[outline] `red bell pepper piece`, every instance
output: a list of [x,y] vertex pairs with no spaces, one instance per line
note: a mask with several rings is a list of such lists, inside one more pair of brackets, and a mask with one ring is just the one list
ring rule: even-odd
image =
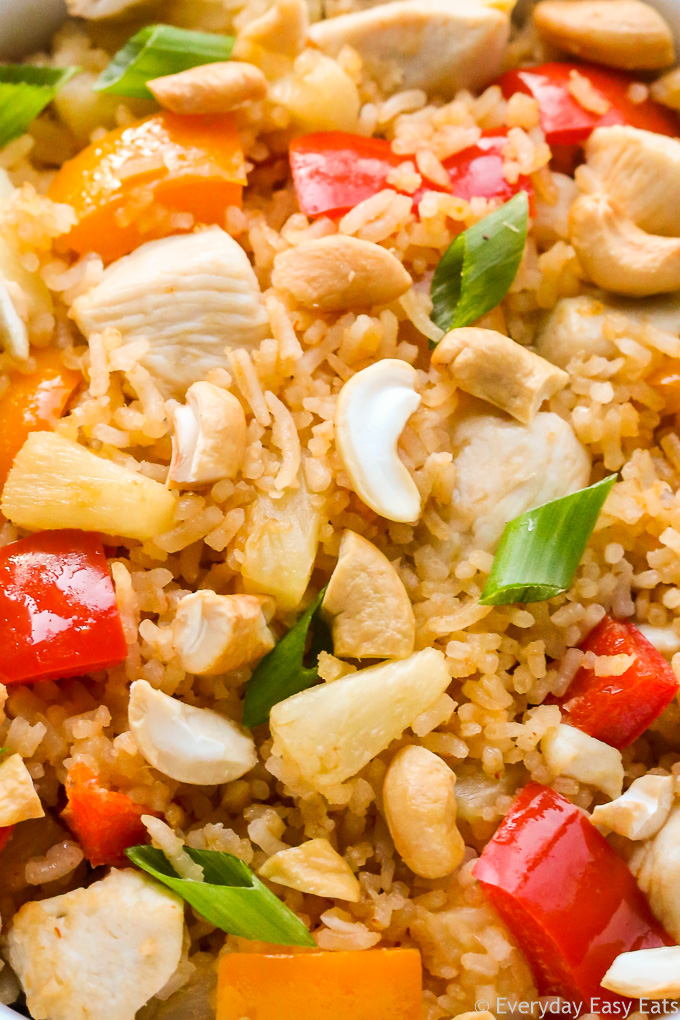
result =
[[596,738],[621,750],[635,741],[673,700],[680,686],[671,666],[633,624],[616,621],[606,615],[580,646],[583,651],[601,655],[635,654],[636,660],[621,676],[596,676],[593,669],[581,667],[575,675],[566,693],[559,702],[565,721]]
[[[677,135],[680,131],[680,122],[672,111],[649,99],[635,104],[628,95],[629,86],[636,80],[633,75],[617,72],[594,65],[560,62],[550,63],[504,73],[498,81],[505,97],[510,98],[515,92],[523,92],[538,100],[542,128],[549,146],[569,146],[583,143],[596,127],[623,124],[667,135]],[[573,70],[588,79],[601,96],[610,103],[609,111],[600,115],[587,110],[579,104],[569,91],[570,75]]]
[[4,683],[29,682],[81,675],[123,662],[127,653],[126,642],[102,543],[99,535],[71,530],[57,530],[32,535],[0,549],[0,681]]
[[128,847],[148,842],[148,833],[140,817],[151,812],[134,802],[125,793],[109,791],[100,785],[96,773],[82,762],[77,762],[67,773],[65,785],[68,803],[62,814],[62,818],[77,837],[85,856],[93,867],[104,864],[111,865],[125,863],[124,850]]
[[14,828],[13,824],[12,826],[0,827],[0,852],[4,849],[8,842],[12,834]]
[[517,939],[532,968],[540,994],[555,994],[586,1003],[586,1009],[598,1012],[597,1001],[620,1001],[620,997],[601,988],[600,981],[611,964],[620,953],[675,944],[653,915],[631,872],[588,818],[586,814],[550,788],[532,783],[518,794],[508,814],[474,866],[474,872],[498,913]]
[[503,173],[503,150],[507,144],[507,133],[504,129],[484,130],[481,137],[477,143],[443,161],[451,179],[451,190],[454,195],[465,200],[469,200],[475,197],[498,198],[506,202],[521,190],[525,190],[532,198],[533,188],[530,177],[520,176],[515,184],[508,182]]

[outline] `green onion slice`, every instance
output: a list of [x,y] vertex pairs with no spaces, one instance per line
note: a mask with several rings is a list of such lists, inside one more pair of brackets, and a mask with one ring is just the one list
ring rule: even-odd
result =
[[77,67],[56,68],[22,64],[0,64],[0,149],[26,132],[34,120],[54,98],[58,91],[78,71]]
[[527,235],[529,209],[527,193],[522,190],[505,204],[456,237],[438,264],[432,280],[431,293],[433,304],[432,320],[444,331],[469,325],[498,305],[507,293],[517,274],[522,257]]
[[490,573],[480,599],[484,605],[536,602],[551,598],[565,591],[571,586],[575,573],[605,501],[617,477],[613,474],[594,485],[526,512],[507,524],[500,541]]
[[177,893],[210,923],[226,932],[253,940],[261,940],[279,945],[316,946],[313,938],[301,920],[265,886],[243,862],[231,854],[185,847],[185,851],[204,871],[204,882],[180,878],[161,850],[145,845],[128,848],[125,853],[134,864]]
[[[252,727],[267,721],[272,707],[279,702],[316,684],[320,680],[316,666],[320,651],[332,651],[332,640],[328,627],[320,615],[320,610],[326,591],[325,587],[295,624],[260,662],[253,673],[246,687],[242,721],[245,726]],[[305,655],[310,629],[311,639],[308,655]],[[305,667],[305,659],[312,664]]]
[[169,25],[158,24],[142,28],[116,53],[111,62],[100,75],[93,88],[104,93],[150,99],[154,98],[146,84],[150,80],[180,72],[199,65],[228,60],[236,40],[230,36],[213,34],[177,28]]

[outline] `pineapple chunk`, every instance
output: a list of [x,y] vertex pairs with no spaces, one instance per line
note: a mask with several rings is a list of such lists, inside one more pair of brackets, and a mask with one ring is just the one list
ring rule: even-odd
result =
[[356,902],[361,900],[361,889],[359,883],[349,865],[325,838],[317,838],[306,841],[299,846],[281,850],[271,856],[259,870],[259,875],[272,882],[314,895]]
[[416,653],[405,659],[367,668],[297,694],[275,705],[270,714],[270,728],[274,738],[273,753],[280,757],[311,785],[321,793],[353,776],[395,739],[446,690],[451,681],[442,652],[430,648]]
[[280,499],[275,499],[262,495],[251,505],[248,518],[242,575],[247,592],[274,595],[280,608],[285,610],[297,608],[304,594],[311,575],[316,554],[322,517],[320,498],[310,495],[301,479],[298,489],[288,489]]
[[32,531],[67,528],[101,532],[142,540],[155,536],[169,529],[173,525],[175,497],[160,483],[122,467],[94,454],[83,447],[57,434],[49,432],[35,432],[30,434],[16,458],[4,488],[1,505],[2,513],[14,524]]

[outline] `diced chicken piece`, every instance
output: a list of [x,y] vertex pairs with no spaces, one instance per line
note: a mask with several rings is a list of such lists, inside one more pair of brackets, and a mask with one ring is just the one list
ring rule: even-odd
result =
[[429,647],[405,659],[367,668],[297,694],[275,705],[270,714],[270,726],[274,741],[274,753],[318,791],[323,792],[353,776],[395,739],[446,690],[450,682],[443,654]]
[[624,775],[621,752],[574,727],[565,724],[561,724],[549,730],[543,738],[541,746],[547,765],[556,776],[566,776],[596,787],[612,799],[620,796]]
[[193,234],[185,234],[148,242],[107,268],[100,283],[74,302],[73,311],[78,325],[87,337],[110,326],[118,329],[126,342],[144,338],[151,344],[142,362],[166,394],[181,397],[189,385],[204,378],[211,369],[226,366],[225,348],[253,348],[268,334],[268,321],[258,282],[245,251],[221,228],[213,227]]
[[338,657],[365,658],[405,658],[413,652],[415,637],[415,619],[411,604],[402,581],[387,557],[370,542],[352,531],[345,531],[341,542],[338,562],[331,576],[323,603],[323,610],[331,620],[334,652]]
[[501,69],[509,34],[509,17],[507,12],[493,9],[473,0],[400,0],[400,3],[387,3],[362,11],[324,20],[311,26],[309,36],[311,42],[334,57],[347,45],[359,53],[367,69],[386,86],[393,90],[418,88],[450,99],[459,89],[480,90],[496,78]]
[[601,982],[603,987],[634,999],[676,999],[680,994],[680,946],[672,946],[626,952],[616,957]]
[[207,588],[185,596],[179,601],[173,623],[173,641],[176,652],[184,669],[198,675],[215,675],[228,672],[261,658],[274,647],[275,639],[268,625],[275,611],[275,600],[267,596],[245,595],[219,595]]
[[238,35],[237,47],[240,53],[245,45],[253,45],[278,54],[294,57],[304,48],[306,34],[309,24],[309,10],[304,0],[276,0],[263,14],[248,22],[241,30]]
[[680,941],[680,807],[675,806],[666,823],[647,846],[637,872],[638,883],[647,896],[651,908],[654,914],[676,941]]
[[260,875],[272,882],[310,894],[354,902],[359,902],[361,895],[360,885],[347,862],[333,848],[327,839],[317,837],[298,846],[282,850],[271,856],[259,870]]
[[45,813],[29,772],[21,756],[17,754],[13,754],[5,759],[0,765],[0,828],[13,825],[26,820],[39,818],[43,817]]
[[500,415],[473,414],[461,421],[454,431],[456,480],[450,514],[452,529],[459,533],[462,542],[470,547],[493,551],[507,523],[527,510],[576,491],[588,485],[590,472],[590,457],[577,439],[570,425],[554,413],[539,412],[530,425],[522,425]]
[[667,659],[671,659],[676,653],[680,651],[680,636],[672,626],[659,627],[646,624],[641,624],[638,628],[645,638]]
[[178,781],[196,785],[212,785],[230,782],[241,777],[257,764],[257,756],[252,738],[229,719],[212,710],[188,705],[153,688],[144,679],[132,683],[130,691],[129,714],[130,728],[141,753],[148,763],[164,774]]
[[7,937],[9,961],[25,992],[31,1016],[38,1020],[133,1020],[137,1011],[162,989],[177,968],[181,957],[184,926],[184,913],[182,899],[134,870],[112,871],[106,878],[63,895],[24,905],[15,916]]
[[204,380],[189,386],[186,396],[186,404],[174,407],[173,454],[168,478],[176,484],[188,486],[206,484],[225,478],[234,478],[240,470],[246,450],[246,419],[242,406],[235,395]]
[[673,780],[672,776],[646,775],[634,781],[623,795],[604,805],[599,805],[592,811],[591,822],[633,840],[647,839],[655,835],[667,821],[673,802]]

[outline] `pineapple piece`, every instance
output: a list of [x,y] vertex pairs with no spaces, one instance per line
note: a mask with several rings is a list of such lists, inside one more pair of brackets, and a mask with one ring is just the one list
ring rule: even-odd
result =
[[246,592],[273,595],[281,609],[288,610],[298,606],[306,590],[313,568],[322,520],[322,501],[308,492],[301,477],[298,488],[287,490],[281,498],[273,499],[268,496],[260,496],[249,508],[242,574]]
[[281,850],[272,855],[259,870],[259,875],[272,882],[310,894],[355,902],[359,902],[361,898],[361,889],[358,881],[349,865],[325,838],[316,838],[307,841],[299,846]]
[[295,695],[275,705],[270,713],[270,728],[274,739],[273,752],[319,792],[323,792],[353,776],[394,740],[447,689],[451,681],[442,652],[429,648],[403,659],[360,670],[327,684],[320,685]]
[[31,433],[16,457],[3,491],[1,512],[15,525],[32,531],[71,528],[143,540],[157,535],[172,527],[176,498],[162,484],[98,456],[70,440],[51,432]]

